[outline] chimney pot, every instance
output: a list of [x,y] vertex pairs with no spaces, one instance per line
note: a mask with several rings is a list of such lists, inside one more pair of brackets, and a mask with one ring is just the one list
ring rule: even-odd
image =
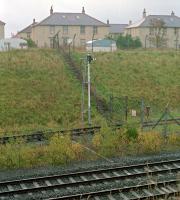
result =
[[109,18],[107,21],[107,25],[109,25]]
[[129,25],[132,25],[132,20],[129,20]]
[[50,13],[51,16],[53,13],[53,6],[51,6]]
[[36,22],[34,17],[33,22],[34,25]]
[[143,14],[143,18],[146,18],[146,9],[144,8]]
[[173,12],[172,10],[171,16],[175,16],[174,10]]
[[85,9],[86,8],[82,7],[82,13],[85,14]]

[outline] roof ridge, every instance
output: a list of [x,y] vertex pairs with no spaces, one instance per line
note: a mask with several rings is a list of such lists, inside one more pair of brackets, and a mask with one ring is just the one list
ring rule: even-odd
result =
[[123,24],[111,23],[108,25],[127,25],[129,24],[124,24],[123,22]]
[[180,18],[178,16],[174,15],[175,16],[169,15],[149,15],[146,17],[151,16],[162,16],[171,17],[175,17]]
[[[57,14],[57,18],[59,14],[60,16],[64,14],[65,15],[81,15],[83,20],[83,16],[86,17],[87,17],[95,22],[94,23],[95,24],[99,24],[96,26],[110,26],[105,23],[85,13],[86,14],[82,13],[72,13],[58,12],[54,12],[54,13],[50,15],[41,21],[37,24],[34,26],[43,25],[49,25],[45,23],[47,22],[45,21],[50,20],[51,17],[54,16],[56,17]],[[87,25],[89,25],[88,22]],[[49,21],[48,23],[50,23]],[[91,24],[93,25],[93,23]],[[64,25],[66,25],[65,23]]]
[[72,12],[55,12],[51,15],[56,14],[80,14],[84,15],[84,13],[80,13]]

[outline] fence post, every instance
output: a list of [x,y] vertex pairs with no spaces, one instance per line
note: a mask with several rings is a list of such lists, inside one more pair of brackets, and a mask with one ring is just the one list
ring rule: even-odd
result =
[[167,106],[165,109],[165,115],[164,116],[165,122],[163,134],[166,138],[167,136],[167,132],[168,124],[168,120],[167,122],[168,118],[169,110]]
[[125,96],[125,120],[127,123],[128,117],[128,96]]
[[144,118],[144,99],[142,99],[141,102],[141,128],[143,131]]
[[113,94],[111,94],[110,97],[109,110],[110,115],[108,116],[110,116],[110,120],[112,120],[111,117],[112,119],[113,106]]

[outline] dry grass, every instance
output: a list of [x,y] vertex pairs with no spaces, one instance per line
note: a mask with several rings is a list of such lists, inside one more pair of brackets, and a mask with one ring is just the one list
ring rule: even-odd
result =
[[61,57],[56,51],[47,49],[32,49],[28,50],[6,52],[0,53],[0,109],[0,127],[1,131],[12,130],[54,128],[62,128],[60,129],[76,126],[78,126],[81,118],[81,85],[75,80],[71,74],[66,68]]

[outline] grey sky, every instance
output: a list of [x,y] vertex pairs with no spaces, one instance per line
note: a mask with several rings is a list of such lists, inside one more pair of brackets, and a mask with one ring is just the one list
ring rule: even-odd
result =
[[170,14],[173,9],[176,15],[180,16],[180,0],[0,0],[0,19],[6,23],[5,33],[6,31],[6,37],[11,35],[11,33],[15,33],[19,31],[31,23],[34,17],[38,21],[40,21],[49,15],[49,9],[52,4],[55,12],[81,12],[82,6],[85,6],[86,13],[102,21],[106,22],[107,19],[109,19],[111,23],[128,23],[129,20],[136,21],[142,17],[142,12],[145,7],[148,14]]

